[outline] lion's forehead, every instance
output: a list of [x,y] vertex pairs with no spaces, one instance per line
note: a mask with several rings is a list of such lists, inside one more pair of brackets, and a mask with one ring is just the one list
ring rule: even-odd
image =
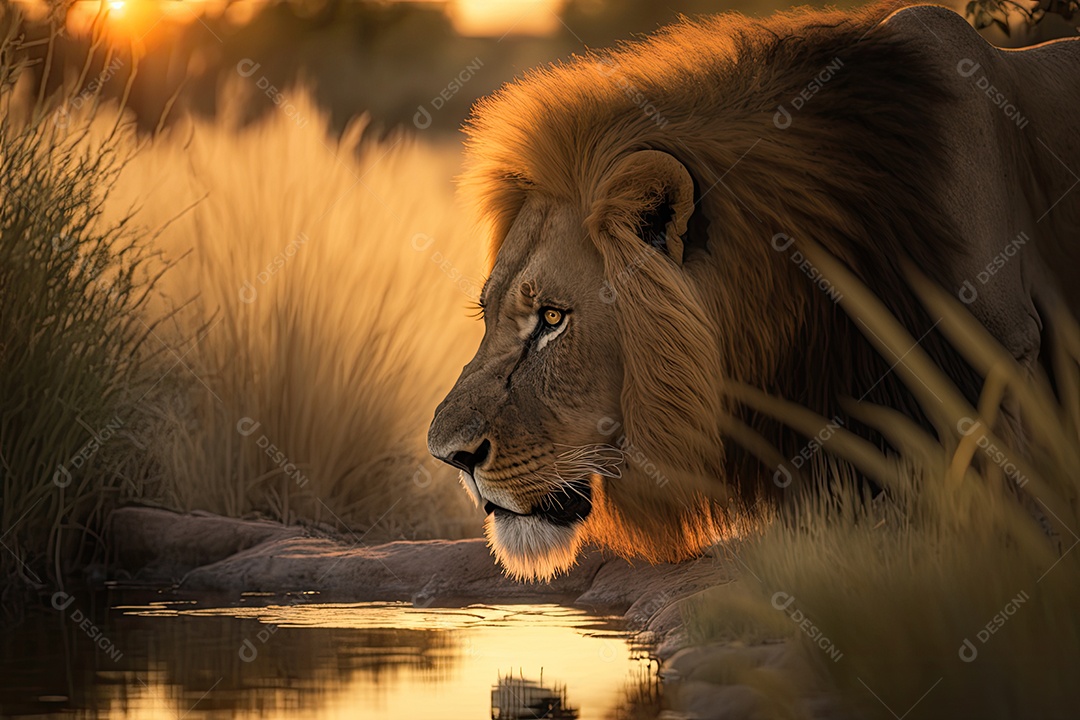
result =
[[582,271],[600,263],[599,255],[594,245],[588,238],[579,212],[569,204],[539,196],[527,200],[500,247],[485,288],[484,299],[486,304],[508,302],[508,309],[526,312],[537,308],[540,302],[570,298],[579,285],[591,283],[590,274]]

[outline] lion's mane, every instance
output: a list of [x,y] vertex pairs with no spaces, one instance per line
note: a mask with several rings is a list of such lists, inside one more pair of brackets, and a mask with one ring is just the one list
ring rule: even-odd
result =
[[[732,440],[732,427],[750,429],[790,457],[807,439],[723,397],[727,383],[744,383],[804,405],[885,447],[885,440],[843,413],[838,398],[851,397],[894,407],[928,426],[924,413],[891,367],[897,359],[880,357],[857,324],[772,242],[778,234],[821,246],[847,264],[879,296],[970,399],[976,398],[981,379],[949,346],[907,286],[901,266],[905,257],[938,282],[961,249],[953,226],[937,205],[934,158],[943,152],[937,109],[951,100],[925,59],[882,21],[897,6],[880,5],[854,12],[797,11],[755,21],[735,14],[679,22],[646,39],[528,73],[478,104],[468,126],[467,160],[460,187],[489,239],[492,262],[528,192],[539,192],[580,207],[589,237],[603,255],[608,283],[618,283],[616,307],[624,351],[624,428],[627,440],[671,475],[670,503],[658,508],[658,490],[614,481],[607,492],[622,495],[617,505],[596,499],[608,522],[596,530],[609,545],[656,559],[680,557],[714,530],[714,521],[724,515],[725,499],[707,501],[682,477],[726,477],[731,501],[750,503],[777,492],[770,469]],[[616,176],[621,159],[646,148],[670,153],[686,167],[695,182],[695,210],[688,229],[689,251],[704,259],[693,276],[671,263],[640,263],[641,240],[632,230],[648,180]],[[829,65],[839,70],[796,110],[791,102]]]

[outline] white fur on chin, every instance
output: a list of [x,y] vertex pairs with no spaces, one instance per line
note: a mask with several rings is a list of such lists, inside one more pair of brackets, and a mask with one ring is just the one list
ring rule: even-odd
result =
[[533,516],[512,516],[491,514],[485,520],[485,534],[497,560],[508,574],[518,580],[549,580],[574,565],[582,542],[582,522],[568,526],[558,526]]

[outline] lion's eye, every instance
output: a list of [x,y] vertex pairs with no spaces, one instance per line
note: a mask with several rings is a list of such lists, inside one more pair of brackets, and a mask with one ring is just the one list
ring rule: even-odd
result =
[[550,328],[555,328],[562,322],[565,316],[563,311],[553,308],[546,308],[541,311],[541,316],[544,323]]

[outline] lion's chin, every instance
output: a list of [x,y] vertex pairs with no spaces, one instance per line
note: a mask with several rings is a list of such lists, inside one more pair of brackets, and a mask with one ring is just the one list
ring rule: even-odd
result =
[[538,517],[492,513],[485,520],[485,534],[497,560],[508,574],[518,580],[548,580],[574,566],[582,541],[584,523],[578,522],[567,526],[555,525]]

